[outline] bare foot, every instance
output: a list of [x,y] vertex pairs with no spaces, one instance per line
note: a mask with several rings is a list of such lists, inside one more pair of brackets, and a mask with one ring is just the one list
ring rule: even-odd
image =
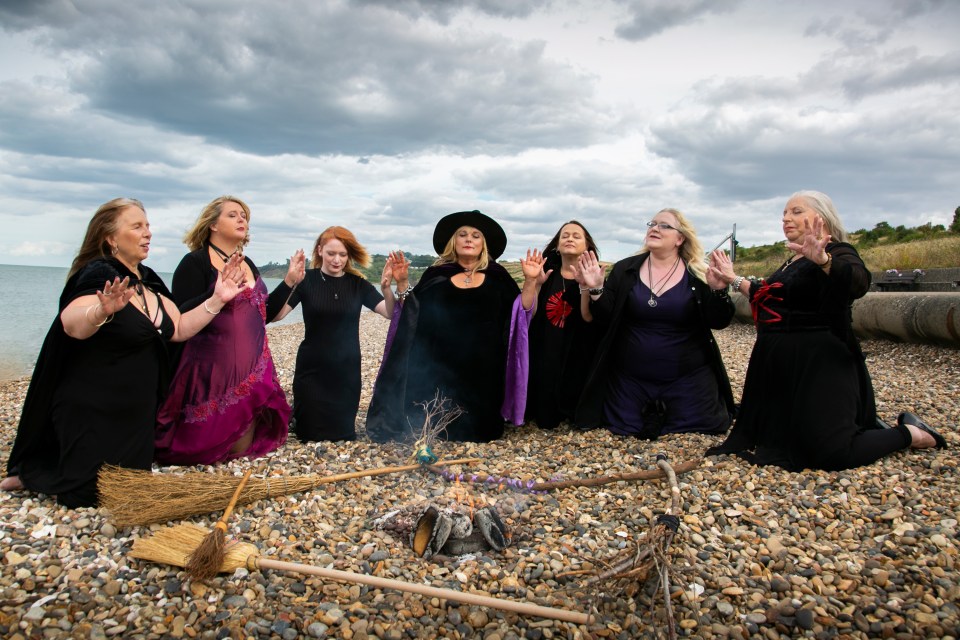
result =
[[910,447],[919,449],[932,448],[936,446],[936,441],[932,435],[925,431],[911,424],[906,424],[907,429],[910,431],[911,437],[911,442]]
[[20,480],[19,476],[9,476],[0,481],[0,490],[7,491],[18,491],[24,488],[24,486]]
[[256,420],[247,430],[233,445],[230,450],[230,454],[241,454],[247,451],[253,442],[255,433],[255,428]]

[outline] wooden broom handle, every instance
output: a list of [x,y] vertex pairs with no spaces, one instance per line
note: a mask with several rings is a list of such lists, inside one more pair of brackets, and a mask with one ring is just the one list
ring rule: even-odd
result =
[[222,516],[215,526],[225,532],[227,528],[227,522],[238,500],[240,495],[252,473],[253,469],[249,468],[243,475],[230,500]]
[[[424,468],[424,465],[417,463],[416,464],[388,467],[344,473],[328,476],[320,477],[317,481],[318,484],[322,484],[336,482],[342,480],[388,474],[419,469]],[[479,458],[461,458],[463,459],[446,460],[442,460],[434,464],[434,466],[446,466],[459,464],[468,465],[480,462]]]
[[592,615],[578,612],[459,591],[375,576],[282,561],[274,560],[251,554],[247,559],[247,566],[251,569],[271,569],[319,576],[343,582],[366,584],[378,588],[385,588],[414,593],[469,604],[511,611],[521,614],[570,622],[581,625],[588,625],[594,620]]

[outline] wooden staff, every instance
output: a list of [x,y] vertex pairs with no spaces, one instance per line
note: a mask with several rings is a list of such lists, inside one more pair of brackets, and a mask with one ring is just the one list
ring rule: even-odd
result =
[[[99,473],[98,484],[101,506],[109,510],[116,524],[121,526],[150,524],[184,519],[194,516],[221,510],[237,488],[240,478],[231,474],[192,471],[183,473],[158,473],[104,465]],[[410,464],[324,476],[316,474],[292,477],[282,476],[251,478],[237,500],[237,505],[244,505],[262,499],[308,491],[321,485],[357,478],[389,474],[420,469],[421,464]],[[475,457],[438,462],[435,466],[463,464],[467,465],[479,462]]]
[[[342,582],[365,584],[377,588],[398,590],[446,600],[516,612],[520,614],[560,620],[582,625],[590,624],[594,618],[589,614],[515,601],[479,594],[469,593],[375,576],[263,558],[254,545],[247,543],[238,543],[228,547],[223,562],[219,568],[219,572],[231,572],[242,567],[252,570],[270,569],[317,576]],[[188,556],[206,534],[202,527],[186,523],[158,531],[148,538],[135,539],[130,555],[135,558],[183,567]]]
[[[625,473],[589,478],[580,478],[560,481],[532,483],[517,483],[511,479],[483,474],[470,475],[466,474],[458,474],[457,479],[460,483],[484,484],[488,486],[502,486],[514,490],[520,485],[520,490],[532,492],[554,490],[575,487],[593,487],[618,482],[644,480],[669,479],[667,473],[661,468],[651,470]],[[673,472],[678,475],[697,468],[703,461],[698,459],[684,462],[673,467]],[[424,465],[428,470],[439,475],[447,477],[444,470],[438,465]]]

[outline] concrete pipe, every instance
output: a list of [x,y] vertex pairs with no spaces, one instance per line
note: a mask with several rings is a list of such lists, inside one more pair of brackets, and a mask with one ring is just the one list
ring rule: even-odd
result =
[[[920,292],[889,293],[871,292],[853,303],[853,324],[856,334],[862,339],[885,339],[903,342],[940,345],[960,349],[960,293]],[[741,322],[752,323],[752,313],[749,304],[744,296],[736,293],[733,297],[737,309],[736,318]]]

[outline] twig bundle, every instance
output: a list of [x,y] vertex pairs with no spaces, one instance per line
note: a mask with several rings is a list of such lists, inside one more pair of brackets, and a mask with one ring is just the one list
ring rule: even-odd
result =
[[244,474],[222,516],[211,532],[206,535],[201,543],[189,556],[186,568],[192,577],[202,580],[212,579],[217,574],[222,563],[225,553],[225,535],[227,528],[227,522],[235,506],[241,492],[251,475],[253,469],[248,469]]
[[[243,566],[250,570],[272,569],[317,576],[342,582],[365,584],[377,588],[387,588],[474,605],[483,606],[516,612],[520,614],[560,620],[582,625],[591,623],[593,619],[590,614],[497,598],[491,596],[458,591],[375,576],[313,566],[279,561],[261,557],[254,545],[247,543],[237,543],[227,547],[223,562],[219,568],[219,572],[231,572]],[[193,524],[182,524],[155,532],[150,538],[135,539],[130,555],[135,558],[184,567],[188,557],[205,536],[206,530]]]
[[[121,526],[146,524],[178,520],[223,509],[229,498],[237,488],[240,478],[231,474],[192,471],[181,473],[158,473],[104,465],[99,473],[98,484],[101,506],[109,510],[116,524]],[[290,477],[284,476],[251,478],[239,496],[237,504],[244,505],[262,499],[308,491],[321,485],[356,478],[388,474],[419,469],[422,465],[410,464],[324,476],[316,474]],[[437,462],[437,466],[477,463],[476,457]]]

